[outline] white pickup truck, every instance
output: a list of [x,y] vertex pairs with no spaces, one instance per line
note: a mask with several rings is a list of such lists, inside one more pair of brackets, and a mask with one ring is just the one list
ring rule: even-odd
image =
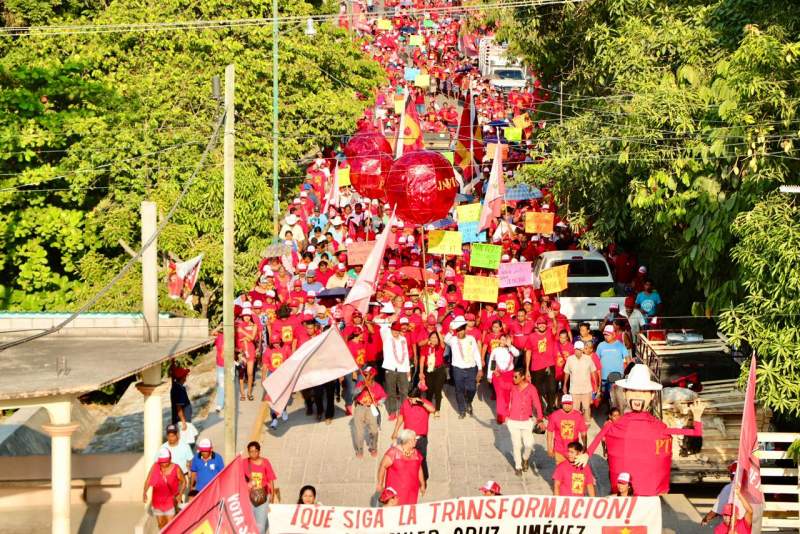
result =
[[624,310],[624,298],[618,290],[607,262],[603,255],[597,252],[574,250],[544,252],[538,257],[533,266],[534,286],[540,288],[539,274],[542,270],[568,264],[568,288],[557,295],[561,306],[561,312],[569,319],[572,326],[584,321],[589,322],[592,329],[598,329],[604,318],[608,313],[610,305],[615,303],[619,305],[620,310]]

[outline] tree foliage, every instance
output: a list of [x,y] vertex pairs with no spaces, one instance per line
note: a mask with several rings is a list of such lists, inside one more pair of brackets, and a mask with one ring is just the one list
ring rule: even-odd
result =
[[[0,291],[0,307],[27,310],[61,310],[79,305],[116,273],[128,257],[120,243],[136,248],[140,240],[139,207],[142,200],[155,200],[162,216],[174,202],[204,148],[222,106],[211,96],[211,76],[222,75],[226,64],[236,64],[236,211],[237,282],[247,287],[261,251],[270,242],[272,225],[271,155],[272,79],[272,30],[270,24],[209,30],[108,33],[70,33],[54,36],[3,37],[0,41],[0,222]],[[282,190],[292,191],[314,153],[352,131],[367,102],[358,96],[370,94],[382,81],[381,69],[358,50],[347,34],[325,23],[314,37],[304,35],[304,20],[282,23],[279,41],[280,67],[280,169]],[[165,231],[159,237],[159,250],[186,258],[205,252],[201,281],[210,296],[222,283],[222,159],[220,143]],[[91,2],[54,3],[45,23],[101,24],[204,19],[238,19],[270,17],[270,0],[244,0],[233,2],[163,0],[142,2],[116,0],[94,10]],[[135,269],[95,308],[102,310],[138,310],[140,306],[140,274]],[[314,14],[315,7],[301,0],[281,1],[281,16]],[[162,297],[162,307],[178,310],[183,307]]]
[[526,168],[521,179],[552,186],[574,226],[589,228],[582,238],[586,244],[602,246],[612,242],[629,244],[647,255],[653,271],[665,273],[662,284],[675,277],[675,293],[692,293],[706,313],[729,309],[722,324],[736,342],[747,341],[759,351],[759,379],[766,381],[760,395],[776,410],[798,413],[797,366],[793,360],[798,348],[797,310],[799,305],[796,246],[787,244],[797,237],[797,210],[769,193],[782,183],[798,183],[800,118],[800,5],[770,0],[613,0],[501,11],[501,33],[541,76],[550,100],[536,114],[549,125],[536,138],[544,163]]

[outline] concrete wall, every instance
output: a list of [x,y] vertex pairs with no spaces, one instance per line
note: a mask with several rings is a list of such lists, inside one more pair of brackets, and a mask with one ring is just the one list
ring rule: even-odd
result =
[[[145,471],[143,455],[134,453],[112,454],[72,455],[72,468],[73,488],[71,494],[71,500],[74,505],[85,501],[89,503],[102,503],[112,500],[116,502],[141,502]],[[0,457],[0,510],[28,506],[51,506],[51,494],[49,486],[50,474],[50,455],[38,456]],[[90,484],[85,487],[76,487],[80,481],[89,479]],[[97,484],[98,479],[103,485]]]
[[[140,314],[84,314],[51,336],[110,338],[123,337],[128,338],[142,336],[144,320]],[[16,338],[50,328],[67,318],[67,314],[7,313],[0,313],[0,340]],[[207,319],[201,319],[160,316],[159,321],[159,335],[163,338],[194,337],[207,337],[209,333]]]

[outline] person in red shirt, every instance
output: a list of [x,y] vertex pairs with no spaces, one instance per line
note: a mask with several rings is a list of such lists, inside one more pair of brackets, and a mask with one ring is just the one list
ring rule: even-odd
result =
[[[247,392],[247,398],[252,401],[254,398],[252,393],[256,355],[256,346],[258,329],[256,325],[253,321],[253,316],[251,308],[246,308],[242,310],[241,320],[236,325],[236,350],[245,357],[246,364]],[[240,377],[240,400],[245,400],[244,380]]]
[[434,325],[434,330],[430,331],[424,345],[420,342],[418,349],[420,354],[419,358],[420,382],[419,387],[423,390],[427,389],[426,396],[428,400],[434,402],[434,417],[438,418],[440,414],[443,387],[447,377],[447,370],[444,358],[444,341]]
[[[506,421],[511,437],[513,458],[515,463],[515,472],[516,476],[522,476],[522,471],[528,471],[529,459],[533,449],[534,441],[533,432],[534,424],[542,429],[542,408],[538,391],[535,386],[527,381],[525,370],[516,369],[513,376],[513,385],[509,397],[508,417]],[[535,422],[531,419],[535,409],[537,418]]]
[[587,466],[580,467],[574,463],[578,455],[583,452],[584,448],[579,441],[573,441],[567,445],[567,461],[559,464],[556,468],[553,474],[554,488],[554,495],[559,496],[583,496],[588,495],[593,497],[596,495],[595,488],[595,480],[590,468]]
[[355,387],[354,393],[355,407],[353,419],[354,425],[354,446],[357,458],[363,458],[363,447],[365,440],[371,457],[377,457],[377,444],[379,429],[377,419],[379,413],[377,406],[385,400],[387,396],[382,386],[374,381],[377,372],[374,368],[368,366],[363,369],[363,380],[358,382]]
[[549,456],[554,458],[557,466],[567,458],[567,444],[580,439],[585,446],[587,442],[587,435],[588,429],[583,415],[577,410],[573,410],[573,397],[566,393],[561,400],[562,408],[553,412],[549,417],[547,431],[547,451]]
[[521,309],[517,311],[515,319],[511,321],[509,332],[512,337],[512,340],[515,347],[521,350],[524,349],[525,344],[528,337],[534,329],[534,321],[527,319],[527,315],[524,309]]
[[564,366],[568,357],[574,354],[574,348],[572,343],[570,342],[567,331],[561,330],[558,337],[558,343],[556,347],[555,378],[557,385],[557,389],[561,390],[559,386],[561,384],[564,378]]
[[[752,507],[747,499],[743,498],[739,489],[735,488],[736,499],[735,503],[743,505],[745,513],[743,518],[738,519],[738,513],[733,530],[734,534],[751,534],[752,530],[752,520],[753,512]],[[722,511],[722,520],[714,529],[713,534],[728,534],[731,530],[731,522],[734,515],[734,503],[726,503]]]
[[527,373],[526,378],[534,384],[542,397],[541,399],[546,406],[547,412],[552,412],[555,408],[555,366],[557,341],[555,335],[556,322],[552,321],[549,325],[547,318],[540,316],[536,321],[536,330],[529,335],[525,347],[526,351],[525,356]]
[[416,448],[422,456],[422,463],[423,477],[427,481],[429,477],[428,465],[426,460],[427,456],[429,421],[430,414],[435,411],[434,405],[429,401],[422,398],[419,388],[414,388],[403,402],[400,408],[392,436],[392,440],[396,439],[401,429],[412,429],[417,435]]
[[255,520],[261,532],[265,532],[267,527],[267,513],[269,506],[268,502],[275,502],[275,486],[277,478],[269,460],[260,456],[261,447],[258,441],[251,441],[247,446],[248,457],[247,464],[244,469],[244,478],[250,488],[263,488],[267,495],[267,501],[261,505],[252,507]]
[[508,307],[506,302],[499,302],[497,305],[497,309],[495,318],[500,321],[503,325],[504,331],[508,332],[511,324],[511,317],[507,311]]

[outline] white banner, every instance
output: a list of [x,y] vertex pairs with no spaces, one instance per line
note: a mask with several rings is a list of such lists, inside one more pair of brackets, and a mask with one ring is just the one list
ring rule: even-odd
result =
[[302,505],[271,505],[269,513],[270,534],[312,534],[316,533],[359,534],[413,533],[418,534],[661,534],[661,505],[659,497],[570,497],[518,495],[517,496],[471,497],[396,507],[368,508]]

